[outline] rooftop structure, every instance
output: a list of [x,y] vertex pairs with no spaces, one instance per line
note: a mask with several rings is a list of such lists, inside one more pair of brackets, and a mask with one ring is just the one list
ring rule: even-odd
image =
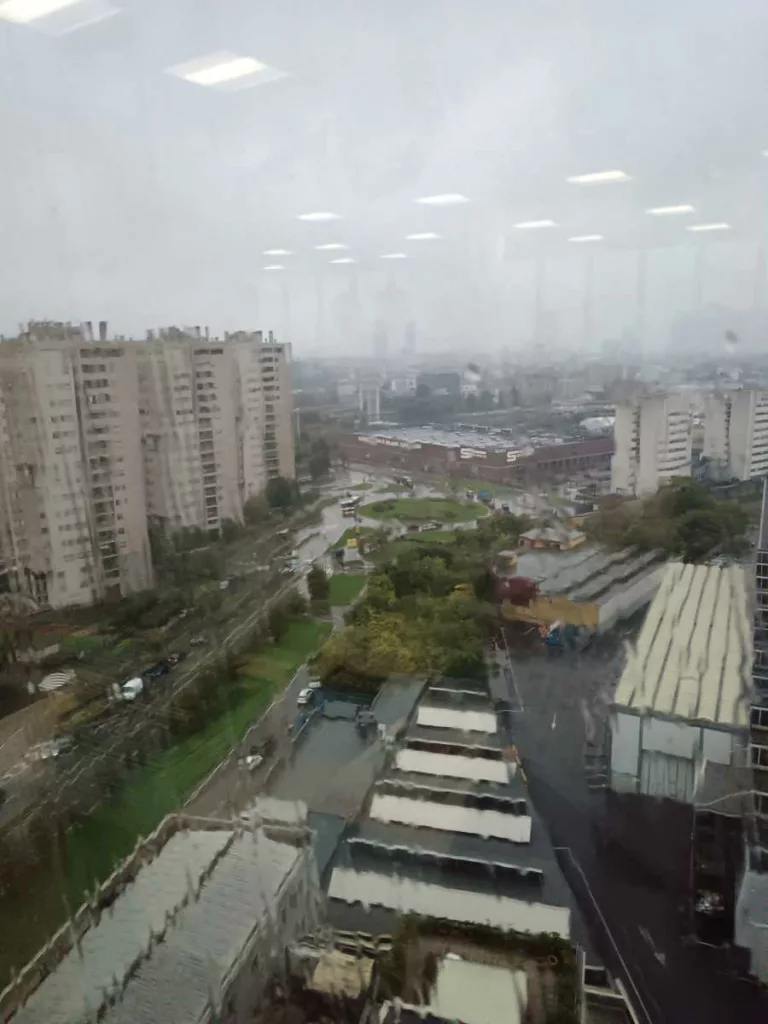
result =
[[716,723],[727,728],[744,728],[747,723],[752,661],[752,640],[748,621],[745,571],[737,566],[725,568],[674,563],[668,566],[657,595],[649,611],[632,656],[628,661],[615,695],[615,705],[641,713],[645,711],[678,719]]
[[649,611],[634,650],[630,652],[614,698],[611,744],[612,786],[619,791],[667,797],[692,804],[700,767],[708,761],[727,766],[741,764],[738,753],[744,746],[748,717],[752,653],[744,570],[739,567],[722,568],[675,563],[668,566],[659,591]]
[[517,576],[536,580],[538,593],[528,605],[503,604],[502,611],[507,618],[546,623],[563,622],[601,632],[611,628],[619,620],[630,616],[654,598],[664,573],[663,556],[660,552],[637,552],[634,548],[615,551],[592,545],[583,545],[576,550],[553,553],[545,551],[526,551],[521,554],[516,568]]
[[[306,826],[291,821],[254,831],[210,826],[189,828],[179,821],[170,837],[161,834],[168,821],[125,868],[109,907],[95,912],[76,943],[27,996],[13,1018],[19,1024],[55,1024],[98,1019],[113,1024],[192,1024],[209,1020],[209,1014],[227,1006],[232,1014],[252,1009],[261,989],[252,967],[258,963],[263,985],[285,942],[316,924],[318,908],[316,873]],[[9,1005],[10,988],[3,996],[4,1009]],[[23,975],[16,989],[26,984]]]
[[352,827],[336,855],[329,887],[331,918],[340,928],[391,929],[398,915],[410,913],[519,932],[551,932],[570,940],[572,928],[571,898],[542,827],[530,805],[527,790],[512,752],[505,746],[486,691],[457,688],[453,681],[427,688],[387,772],[374,783],[365,816]]

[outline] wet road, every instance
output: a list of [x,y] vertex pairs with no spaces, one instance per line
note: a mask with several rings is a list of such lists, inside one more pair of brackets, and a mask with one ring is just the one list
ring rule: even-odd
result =
[[[528,775],[532,801],[546,823],[563,868],[588,922],[593,926],[596,945],[609,968],[624,981],[642,1024],[727,1024],[764,1024],[768,1019],[768,996],[750,983],[730,976],[727,953],[692,945],[686,940],[685,893],[673,891],[666,882],[620,852],[602,852],[597,838],[606,815],[605,790],[590,788],[584,775],[588,735],[598,735],[607,718],[607,704],[622,664],[621,641],[608,636],[581,654],[569,653],[551,658],[540,649],[526,658],[496,656],[501,670],[491,687],[511,702],[510,727]],[[595,770],[590,759],[588,773],[594,777]],[[656,842],[664,844],[663,833]]]

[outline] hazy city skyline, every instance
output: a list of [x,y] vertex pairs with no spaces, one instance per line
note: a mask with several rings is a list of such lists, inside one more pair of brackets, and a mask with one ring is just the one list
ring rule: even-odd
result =
[[[7,335],[28,318],[109,319],[116,332],[140,337],[146,324],[208,323],[216,333],[254,324],[293,342],[296,352],[373,350],[374,335],[392,285],[405,295],[422,350],[460,346],[472,331],[489,337],[489,348],[547,343],[596,351],[603,340],[630,332],[651,353],[667,346],[677,318],[713,304],[742,312],[766,306],[765,218],[768,166],[761,48],[768,12],[748,2],[736,19],[715,2],[643,5],[643,18],[601,3],[553,19],[549,3],[518,8],[494,1],[472,16],[456,2],[370,10],[339,2],[278,12],[236,0],[194,13],[178,1],[159,6],[138,0],[119,9],[83,0],[66,11],[19,25],[0,20],[5,80],[0,116],[8,158],[0,174],[0,199],[7,263],[0,287],[0,330]],[[580,176],[620,169],[628,180],[580,181]],[[350,295],[357,307],[353,315],[338,315]],[[688,229],[712,224],[728,230],[695,233]]]

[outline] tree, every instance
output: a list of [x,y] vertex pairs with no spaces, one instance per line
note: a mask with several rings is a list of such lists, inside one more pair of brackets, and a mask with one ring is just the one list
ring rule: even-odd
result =
[[298,504],[299,494],[296,482],[284,477],[278,476],[268,481],[266,491],[266,498],[270,507],[286,512]]
[[321,566],[314,564],[307,575],[307,585],[311,601],[319,602],[327,602],[329,597],[330,587],[328,576],[325,571]]
[[723,537],[723,529],[719,515],[715,510],[694,508],[684,514],[677,522],[673,544],[676,553],[686,562],[693,562],[707,555],[719,546]]
[[309,470],[312,480],[316,480],[325,476],[329,473],[331,465],[330,450],[327,441],[321,437],[312,442],[310,449],[310,455],[308,465]]
[[262,495],[253,495],[245,501],[243,508],[243,513],[245,521],[248,525],[253,526],[261,524],[270,517],[270,506],[266,498]]

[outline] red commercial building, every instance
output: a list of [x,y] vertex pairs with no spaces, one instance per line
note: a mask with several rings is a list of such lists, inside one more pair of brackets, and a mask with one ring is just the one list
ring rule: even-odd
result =
[[541,446],[536,448],[496,450],[458,445],[454,446],[407,440],[387,435],[350,434],[339,437],[339,450],[342,457],[351,464],[384,467],[410,475],[435,474],[482,480],[497,483],[523,484],[528,482],[565,480],[585,476],[597,477],[610,472],[610,462],[613,451],[613,439],[609,437]]

